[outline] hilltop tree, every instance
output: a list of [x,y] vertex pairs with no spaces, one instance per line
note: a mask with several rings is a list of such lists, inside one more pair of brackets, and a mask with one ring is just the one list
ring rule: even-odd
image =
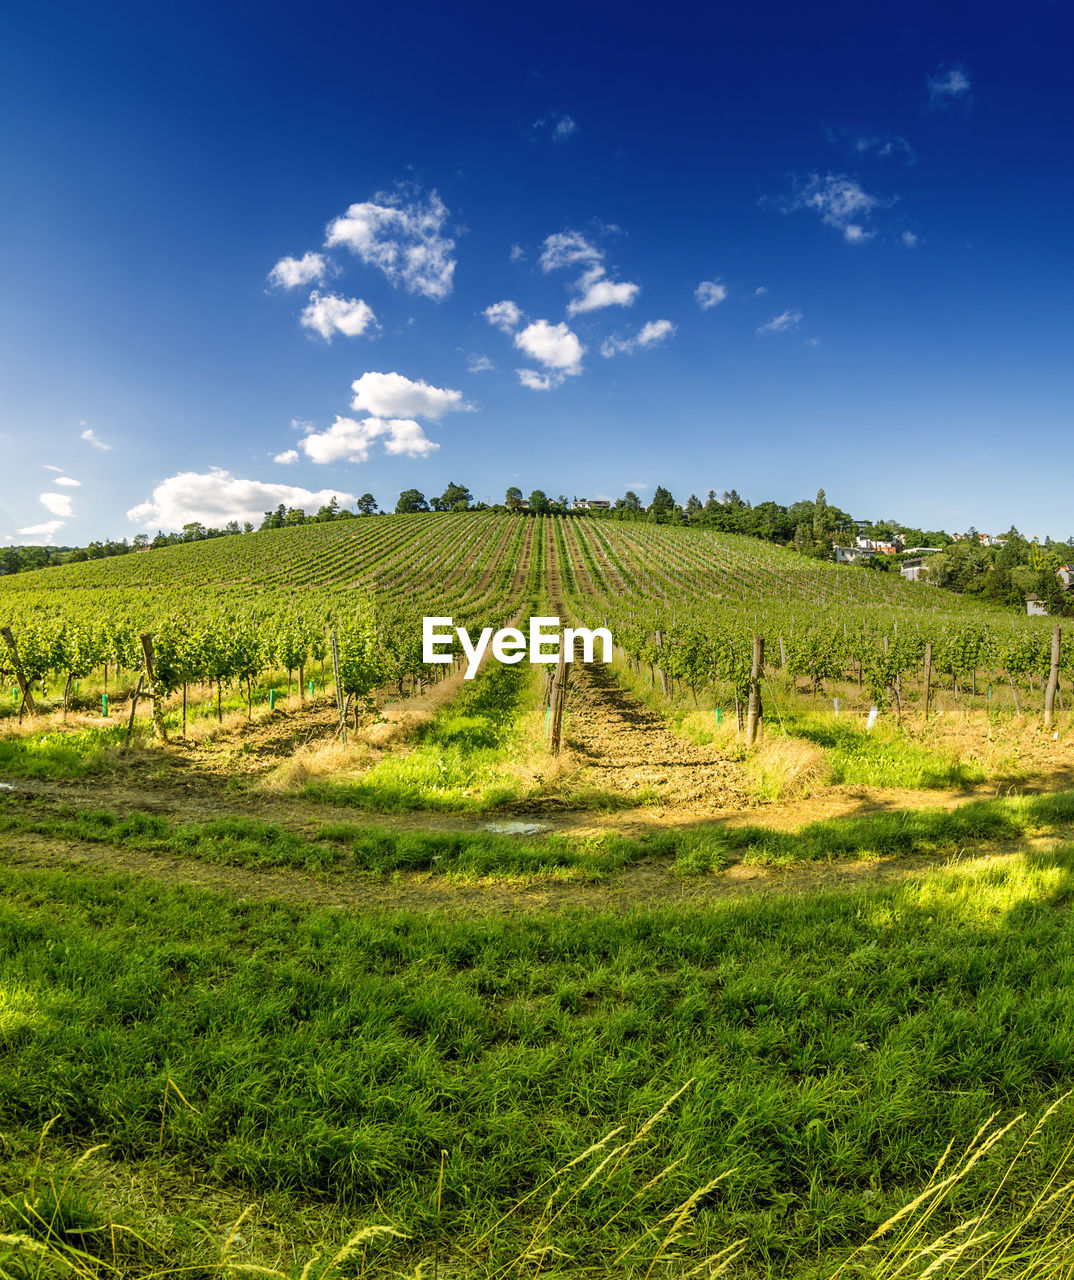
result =
[[359,497],[356,504],[357,510],[360,515],[365,516],[375,514],[378,508],[377,502],[371,493],[367,492]]
[[516,486],[512,486],[507,489],[505,496],[505,506],[510,511],[517,511],[523,500],[523,495],[521,489]]
[[432,503],[434,510],[439,511],[468,510],[472,499],[471,491],[465,486],[450,482],[442,495],[433,498]]
[[657,486],[648,511],[660,514],[667,514],[674,510],[675,504],[672,494],[662,486]]
[[546,513],[551,505],[547,496],[543,490],[535,489],[531,494],[529,500],[531,510],[539,514]]
[[395,514],[403,514],[429,511],[429,506],[423,494],[413,488],[401,492],[395,508]]

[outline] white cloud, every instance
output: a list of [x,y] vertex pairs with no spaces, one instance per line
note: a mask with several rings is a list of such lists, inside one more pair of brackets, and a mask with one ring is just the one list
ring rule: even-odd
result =
[[484,309],[483,314],[489,323],[507,333],[514,332],[523,317],[523,313],[516,303],[510,300],[503,300]]
[[726,299],[728,291],[721,281],[702,281],[695,290],[695,297],[701,309],[706,310],[712,308]]
[[520,383],[527,388],[535,390],[549,390],[561,384],[563,378],[541,373],[534,370],[524,368],[516,370]]
[[70,477],[59,475],[53,483],[68,487],[81,487],[81,482]]
[[371,201],[352,204],[343,216],[334,220],[327,229],[326,246],[345,245],[366,264],[380,269],[393,285],[405,287],[408,292],[441,301],[451,294],[456,263],[453,255],[454,241],[442,233],[449,212],[436,191],[432,191],[424,202],[417,196],[407,203],[401,195],[378,193]]
[[461,391],[434,387],[421,380],[413,381],[397,373],[368,372],[352,383],[354,394],[351,407],[375,418],[429,418],[435,420],[452,411],[468,410],[472,407],[464,402]]
[[920,237],[911,231],[907,230],[902,233],[901,238],[903,245],[909,248],[915,247],[920,242]]
[[336,331],[350,337],[362,335],[367,329],[377,327],[376,318],[371,308],[363,300],[343,298],[333,294],[321,295],[317,290],[310,293],[310,302],[302,312],[301,325],[317,332],[327,341],[331,341],[332,334]]
[[358,463],[367,461],[375,441],[383,439],[385,452],[396,455],[423,456],[439,448],[438,444],[428,439],[418,423],[410,419],[384,419],[373,417],[361,421],[337,416],[335,422],[324,432],[308,434],[301,442],[301,448],[314,463],[325,464],[343,461]]
[[581,363],[585,348],[577,337],[563,321],[554,325],[545,320],[537,320],[515,335],[514,345],[553,372],[563,375],[573,375],[581,372]]
[[575,120],[564,112],[552,112],[537,119],[534,123],[533,130],[547,133],[553,142],[563,142],[578,131],[578,126]]
[[354,495],[334,490],[311,491],[297,486],[238,478],[221,468],[213,468],[207,473],[183,472],[161,481],[154,489],[150,499],[127,511],[128,520],[140,528],[180,529],[185,524],[197,521],[209,526],[219,527],[231,520],[260,522],[266,510],[274,509],[281,503],[313,512],[336,496],[341,505],[349,505],[356,500]]
[[754,296],[762,296],[767,294],[768,290],[767,286],[761,285],[756,288],[754,292]]
[[324,256],[318,253],[308,252],[300,259],[286,257],[277,262],[268,275],[270,286],[290,289],[322,281],[325,276],[328,264]]
[[942,69],[927,78],[929,101],[932,106],[946,106],[956,100],[965,98],[971,91],[971,82],[969,76],[961,67],[956,66],[948,69]]
[[[541,268],[546,273],[562,269],[582,267],[582,275],[570,286],[581,295],[569,303],[567,310],[569,316],[601,309],[610,306],[632,306],[641,288],[634,283],[612,281],[607,278],[604,263],[604,252],[575,230],[549,235],[545,240],[540,259]],[[609,226],[606,230],[620,230]]]
[[549,235],[545,240],[540,259],[541,268],[546,273],[556,270],[581,265],[587,267],[598,265],[603,261],[604,254],[577,232],[568,231]]
[[111,445],[107,444],[98,438],[92,428],[87,428],[81,432],[80,438],[89,443],[99,450],[108,451],[112,449]]
[[43,536],[50,542],[54,533],[65,525],[65,520],[54,520],[21,528],[16,531],[21,535],[38,536]]
[[874,209],[885,204],[880,198],[868,194],[854,178],[830,173],[823,177],[813,173],[788,205],[789,209],[808,209],[818,214],[822,222],[841,231],[848,242],[862,242],[871,237],[872,232],[866,232],[861,223],[870,216]]
[[52,464],[43,464],[43,469],[45,469],[57,473],[62,473],[63,468]]
[[796,327],[802,318],[802,313],[797,311],[793,312],[788,310],[775,317],[770,321],[756,329],[757,334],[780,333]]
[[676,331],[677,326],[669,320],[663,319],[646,323],[639,332],[637,336],[637,344],[643,348],[651,347],[662,342]]
[[811,347],[816,347],[820,345],[820,338],[812,337],[804,340],[804,345]]
[[274,456],[273,461],[282,465],[293,465],[299,461],[299,453],[294,449],[289,449]]
[[516,243],[512,245],[509,254],[509,260],[515,262],[525,260],[526,254],[522,246]]
[[419,424],[412,420],[392,420],[388,422],[389,434],[384,446],[386,454],[413,456],[424,456],[440,448],[439,444],[427,438]]
[[584,274],[575,286],[582,290],[581,296],[571,301],[566,312],[571,316],[611,306],[631,306],[640,290],[639,285],[628,282],[614,282],[604,278],[603,267],[596,266]]
[[474,374],[492,370],[496,367],[493,361],[488,357],[483,355],[471,354],[468,360],[467,368],[469,372]]
[[51,514],[64,517],[69,517],[73,516],[72,501],[71,495],[50,492],[46,492],[39,495],[39,500]]
[[647,322],[633,337],[625,339],[609,338],[602,343],[601,354],[607,358],[623,353],[630,353],[639,349],[647,349],[662,343],[676,332],[677,326],[668,319]]

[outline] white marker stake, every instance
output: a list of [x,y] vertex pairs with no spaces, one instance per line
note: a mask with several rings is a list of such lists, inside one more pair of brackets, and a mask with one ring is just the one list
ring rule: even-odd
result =
[[867,730],[872,730],[875,726],[878,715],[878,707],[874,705],[870,709],[867,724]]

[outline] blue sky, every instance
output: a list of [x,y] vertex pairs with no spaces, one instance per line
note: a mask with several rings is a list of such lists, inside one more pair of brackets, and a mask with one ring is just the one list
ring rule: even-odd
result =
[[0,493],[0,538],[67,543],[258,514],[280,500],[301,505],[370,491],[389,509],[403,487],[436,494],[452,479],[495,501],[508,486],[609,498],[665,484],[678,499],[733,488],[754,501],[812,496],[818,487],[853,514],[953,530],[1018,528],[1039,537],[1074,535],[1071,322],[1074,91],[1068,63],[1074,21],[1060,4],[908,6],[872,14],[859,5],[664,6],[631,13],[611,4],[529,7],[483,5],[87,7],[45,4],[8,11],[0,44],[0,436],[7,465]]

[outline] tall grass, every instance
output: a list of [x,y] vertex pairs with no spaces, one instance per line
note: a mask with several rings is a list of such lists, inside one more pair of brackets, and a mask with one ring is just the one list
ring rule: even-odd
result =
[[308,783],[304,792],[309,798],[383,811],[418,809],[445,810],[484,810],[507,802],[516,797],[517,788],[505,771],[523,736],[522,717],[529,703],[533,674],[529,666],[506,666],[494,663],[484,669],[474,681],[465,683],[456,698],[417,730],[414,748],[404,755],[389,755],[358,779],[343,781],[317,779]]

